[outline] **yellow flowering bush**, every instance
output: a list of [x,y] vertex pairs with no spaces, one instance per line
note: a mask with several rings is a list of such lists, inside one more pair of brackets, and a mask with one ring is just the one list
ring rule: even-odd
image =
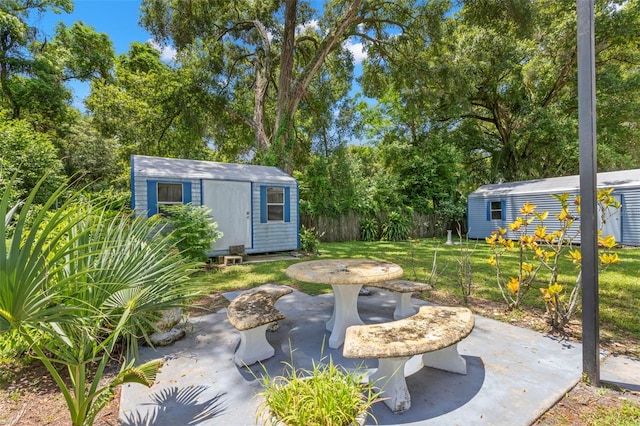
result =
[[[510,309],[518,308],[529,291],[533,286],[540,271],[548,271],[549,277],[547,285],[539,289],[546,307],[546,313],[549,324],[556,330],[561,330],[569,321],[577,309],[579,293],[581,289],[581,274],[580,270],[581,254],[580,249],[575,247],[575,241],[581,231],[573,227],[580,214],[580,196],[575,196],[572,200],[569,194],[553,195],[560,203],[560,212],[553,215],[557,222],[554,227],[548,223],[549,215],[547,211],[540,213],[536,211],[537,206],[527,201],[519,210],[521,215],[507,226],[515,238],[507,238],[507,228],[498,228],[486,241],[491,248],[492,254],[488,261],[496,270],[497,283],[504,299]],[[618,254],[611,251],[616,245],[615,238],[611,235],[603,236],[601,230],[598,240],[603,251],[599,257],[601,265],[606,267],[620,262]],[[560,260],[564,256],[571,259],[579,272],[574,286],[564,286],[558,283],[558,271]],[[611,194],[614,188],[598,190],[597,200],[603,222],[612,214],[610,209],[619,209],[620,205]],[[518,257],[518,267],[515,274],[508,276],[502,268],[502,257],[511,254]]]

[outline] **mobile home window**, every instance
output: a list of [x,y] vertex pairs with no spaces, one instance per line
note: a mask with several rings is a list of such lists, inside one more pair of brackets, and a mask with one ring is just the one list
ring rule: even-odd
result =
[[503,219],[502,214],[502,202],[500,201],[492,201],[490,204],[490,209],[491,219],[494,220],[501,220]]
[[183,185],[180,183],[165,183],[157,182],[157,200],[158,206],[165,205],[183,204]]
[[284,188],[267,187],[267,217],[268,221],[284,221]]

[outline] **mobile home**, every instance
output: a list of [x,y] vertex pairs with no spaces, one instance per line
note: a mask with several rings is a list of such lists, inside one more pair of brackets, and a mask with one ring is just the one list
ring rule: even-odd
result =
[[[519,210],[527,201],[537,206],[536,211],[540,212],[547,211],[551,214],[560,212],[560,202],[550,195],[567,193],[574,195],[579,195],[579,175],[496,184],[483,185],[468,196],[468,238],[479,239],[487,237],[499,228],[508,228],[508,224],[514,221],[518,216],[522,216]],[[604,172],[597,175],[598,188],[614,188],[612,194],[622,205],[621,209],[612,212],[606,221],[603,231],[605,235],[613,235],[619,244],[634,246],[640,246],[640,169],[612,172]],[[553,220],[549,219],[547,223],[552,230]],[[512,238],[516,236],[509,230],[507,236]]]

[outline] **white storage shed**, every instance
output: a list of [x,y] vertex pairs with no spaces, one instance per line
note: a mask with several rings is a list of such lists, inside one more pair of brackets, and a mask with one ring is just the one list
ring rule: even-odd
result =
[[[483,185],[468,196],[468,211],[467,215],[468,237],[474,239],[481,239],[489,236],[500,227],[508,229],[508,225],[521,215],[519,211],[526,201],[537,205],[536,212],[549,211],[550,215],[560,211],[560,202],[550,195],[568,193],[574,195],[579,195],[579,175],[496,184]],[[598,188],[614,188],[612,194],[622,205],[621,209],[613,212],[607,221],[603,230],[605,235],[613,235],[619,244],[633,246],[640,246],[640,169],[598,173],[597,178]],[[554,230],[554,220],[548,219],[545,223],[550,230]],[[507,237],[514,238],[514,234],[509,229]]]
[[131,181],[132,207],[137,215],[153,216],[162,205],[191,203],[197,206],[203,205],[211,209],[211,214],[223,236],[214,243],[209,254],[213,256],[229,254],[231,247],[244,246],[245,253],[250,254],[296,250],[299,246],[298,184],[294,178],[275,167],[131,155]]

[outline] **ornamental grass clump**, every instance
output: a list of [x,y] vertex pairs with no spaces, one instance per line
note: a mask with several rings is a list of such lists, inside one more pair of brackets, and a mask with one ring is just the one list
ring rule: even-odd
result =
[[356,368],[356,372],[350,372],[341,366],[335,365],[330,356],[328,363],[314,362],[311,370],[294,368],[290,362],[286,364],[284,375],[272,377],[266,374],[261,378],[263,391],[259,394],[264,400],[257,413],[257,419],[267,425],[310,426],[332,425],[337,426],[358,425],[365,419],[371,406],[380,399],[380,393],[374,389],[373,383],[367,382],[363,383],[364,374],[357,372],[361,370]]

